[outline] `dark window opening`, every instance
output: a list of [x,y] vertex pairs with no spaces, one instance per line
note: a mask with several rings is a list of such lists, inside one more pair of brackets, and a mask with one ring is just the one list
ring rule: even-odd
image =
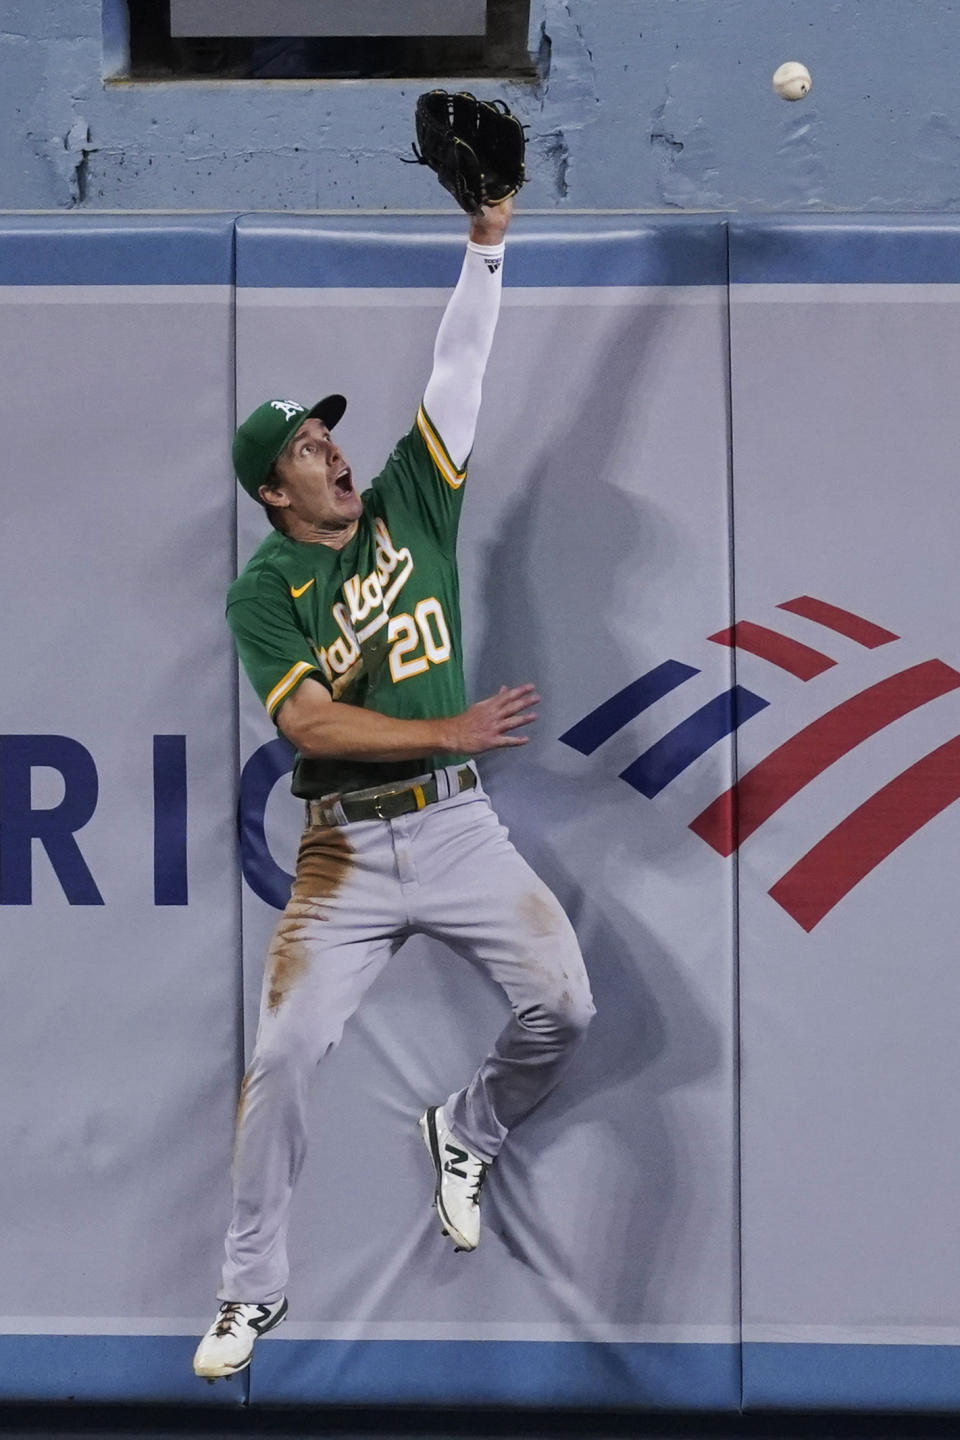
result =
[[528,50],[529,0],[487,0],[485,35],[461,35],[281,37],[178,37],[171,35],[169,0],[125,0],[129,29],[129,63],[125,74],[132,79],[258,79],[469,77],[532,77],[535,69]]

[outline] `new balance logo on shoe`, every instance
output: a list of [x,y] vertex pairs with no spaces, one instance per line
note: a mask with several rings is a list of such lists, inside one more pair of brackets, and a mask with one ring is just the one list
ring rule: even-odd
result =
[[281,1312],[278,1316],[275,1306],[261,1305],[256,1306],[259,1315],[255,1318],[248,1318],[247,1324],[260,1335],[264,1334],[275,1326],[284,1318],[287,1308],[287,1303],[283,1300]]
[[466,1180],[468,1176],[465,1168],[457,1168],[465,1166],[468,1160],[468,1152],[458,1148],[448,1143],[445,1148],[445,1152],[449,1158],[445,1162],[443,1167],[445,1172]]

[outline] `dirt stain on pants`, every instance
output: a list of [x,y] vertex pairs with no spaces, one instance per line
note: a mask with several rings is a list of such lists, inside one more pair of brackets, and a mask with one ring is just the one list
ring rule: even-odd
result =
[[324,906],[342,886],[353,862],[353,852],[343,832],[338,827],[318,826],[306,830],[300,843],[295,880],[290,899],[272,940],[268,957],[269,971],[267,1005],[270,1013],[276,1013],[294,985],[305,974],[309,964],[309,949],[306,938],[310,922],[325,919]]
[[535,938],[545,938],[559,932],[561,922],[560,915],[561,907],[554,897],[548,897],[532,891],[522,896],[517,908],[521,933],[526,933]]

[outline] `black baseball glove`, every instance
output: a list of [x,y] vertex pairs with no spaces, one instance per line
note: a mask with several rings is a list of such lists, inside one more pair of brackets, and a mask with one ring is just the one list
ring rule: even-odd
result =
[[468,214],[477,214],[483,205],[495,205],[517,192],[525,181],[524,160],[525,140],[523,127],[502,100],[482,101],[467,92],[452,93],[439,89],[419,95],[416,106],[416,143],[413,148],[416,161],[433,169],[443,185]]

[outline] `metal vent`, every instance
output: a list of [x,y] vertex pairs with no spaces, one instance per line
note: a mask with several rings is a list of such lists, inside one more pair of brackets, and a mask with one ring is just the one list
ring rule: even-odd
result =
[[171,35],[175,37],[316,36],[483,36],[486,28],[486,0],[170,0]]

